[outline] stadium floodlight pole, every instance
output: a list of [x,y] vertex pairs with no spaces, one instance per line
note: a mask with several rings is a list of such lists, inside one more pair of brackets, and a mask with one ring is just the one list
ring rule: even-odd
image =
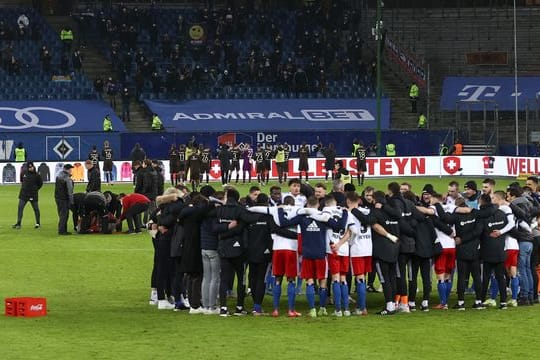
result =
[[377,0],[376,19],[375,27],[372,30],[372,35],[374,36],[377,43],[376,62],[376,113],[376,135],[377,155],[380,155],[381,149],[381,57],[382,47],[383,29],[382,14],[383,0]]
[[513,0],[513,15],[514,37],[514,83],[515,87],[514,92],[515,120],[516,142],[516,156],[519,156],[519,130],[518,95],[518,76],[517,43],[517,28],[516,5],[516,0]]

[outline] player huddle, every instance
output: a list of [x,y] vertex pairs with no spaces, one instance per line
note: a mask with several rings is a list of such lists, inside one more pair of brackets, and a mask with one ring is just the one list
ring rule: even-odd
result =
[[[217,192],[209,185],[187,195],[171,187],[157,200],[158,208],[152,218],[151,231],[156,252],[152,281],[151,303],[162,309],[189,309],[190,314],[246,315],[244,278],[247,270],[253,305],[251,313],[256,316],[264,314],[263,301],[266,291],[272,295],[271,316],[279,316],[282,289],[286,289],[288,317],[299,317],[295,304],[303,279],[310,317],[333,315],[337,317],[367,314],[366,292],[372,287],[375,273],[382,286],[386,305],[377,314],[392,315],[398,312],[429,311],[433,268],[436,274],[439,302],[431,308],[447,310],[454,279],[457,275],[457,301],[451,308],[464,311],[467,306],[479,310],[496,305],[496,296],[500,294],[499,308],[532,305],[538,301],[536,269],[540,234],[536,220],[539,213],[538,179],[531,177],[524,188],[516,182],[503,191],[495,189],[495,180],[485,179],[479,192],[475,181],[468,181],[461,194],[458,182],[451,182],[445,195],[439,194],[428,183],[417,197],[408,183],[390,182],[384,191],[367,186],[359,195],[352,186],[336,179],[329,194],[322,182],[312,187],[295,178],[289,181],[289,192],[282,194],[280,186],[272,186],[269,196],[252,187],[248,196],[242,199],[236,189],[229,187]],[[236,306],[230,312],[227,299],[236,278]],[[422,299],[417,300],[417,279],[420,272],[423,288]],[[473,291],[475,298],[471,304],[465,304],[466,291]],[[510,289],[511,299],[507,301],[507,285]],[[467,289],[471,277],[473,289]]]

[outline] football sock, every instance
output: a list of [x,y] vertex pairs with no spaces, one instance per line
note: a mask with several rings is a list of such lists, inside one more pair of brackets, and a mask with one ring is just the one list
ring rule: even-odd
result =
[[349,296],[348,285],[346,282],[342,282],[340,288],[341,286],[341,297],[344,311],[345,310],[349,310]]
[[314,284],[307,284],[306,287],[306,295],[309,309],[311,309],[315,308],[315,291]]
[[259,304],[254,304],[254,308],[255,312],[262,312],[262,306]]
[[275,283],[272,290],[273,296],[273,307],[274,309],[278,309],[281,295],[281,284],[279,283]]
[[303,279],[299,277],[297,278],[296,287],[296,292],[298,293],[302,292],[301,291],[303,280]]
[[512,299],[516,300],[518,296],[519,288],[519,279],[515,276],[511,278],[510,283],[511,289],[511,293]]
[[341,286],[339,282],[338,281],[334,281],[332,284],[332,288],[334,303],[336,311],[341,311]]
[[361,280],[357,282],[356,291],[357,289],[357,304],[358,308],[362,310],[366,309],[366,283],[362,280]]
[[439,280],[437,286],[440,303],[441,304],[445,305],[446,303],[446,285],[443,281]]
[[492,275],[490,278],[490,295],[491,299],[496,299],[497,296],[499,291],[498,286],[498,284],[494,276]]
[[446,290],[446,302],[448,302],[448,300],[450,297],[451,292],[453,283],[449,280],[445,280]]
[[289,310],[294,310],[295,308],[296,286],[295,288],[295,286],[294,281],[289,281],[291,282],[288,282],[287,290],[288,302],[288,306]]
[[326,288],[321,288],[323,287],[319,288],[319,306],[324,308],[325,307],[326,307],[327,302],[328,292]]
[[386,310],[391,311],[395,311],[395,303],[393,302],[387,302],[386,306]]
[[407,305],[408,303],[408,296],[406,295],[402,295],[400,300],[401,304],[403,304]]

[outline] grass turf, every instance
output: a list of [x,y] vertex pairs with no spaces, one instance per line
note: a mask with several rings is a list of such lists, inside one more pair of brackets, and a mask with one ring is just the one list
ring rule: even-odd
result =
[[[48,298],[49,316],[33,319],[0,317],[1,359],[154,359],[166,357],[197,359],[279,358],[290,359],[313,356],[352,359],[367,357],[402,359],[432,358],[443,359],[532,357],[535,350],[534,333],[540,329],[538,318],[540,306],[480,311],[434,311],[382,318],[372,314],[383,306],[382,294],[368,294],[368,304],[371,314],[366,317],[312,319],[305,317],[295,319],[263,317],[227,318],[160,311],[148,305],[149,281],[152,259],[152,246],[148,235],[77,235],[61,237],[56,235],[56,214],[53,196],[53,185],[47,185],[40,191],[40,205],[42,213],[42,228],[35,231],[32,209],[27,205],[21,230],[10,229],[15,220],[19,186],[2,186],[0,193],[1,212],[0,223],[0,262],[2,269],[0,280],[0,297],[41,296]],[[399,178],[413,183],[413,190],[420,191],[425,182],[432,183],[437,191],[444,192],[450,178]],[[307,307],[305,296],[299,296],[296,301],[298,310],[306,314]],[[367,183],[382,189],[389,180],[368,179]],[[124,184],[112,187],[112,191],[130,191],[131,186]],[[504,189],[512,179],[499,180],[498,188]],[[264,309],[270,310],[272,299],[265,297]],[[286,298],[284,294],[280,313],[285,314]],[[431,305],[436,303],[436,287],[433,288]],[[247,193],[248,185],[238,187],[243,194]],[[75,191],[84,191],[84,186],[77,183]],[[456,300],[452,293],[450,305]],[[468,306],[473,299],[467,296]],[[251,298],[246,305],[251,307]]]

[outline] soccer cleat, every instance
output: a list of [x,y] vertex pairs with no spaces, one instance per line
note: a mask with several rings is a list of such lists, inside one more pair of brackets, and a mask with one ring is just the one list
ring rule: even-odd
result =
[[203,314],[206,315],[219,315],[220,313],[220,309],[218,308],[206,308]]
[[505,310],[507,309],[507,305],[506,303],[502,303],[502,301],[499,306],[499,310]]
[[35,230],[36,229],[39,229],[40,228],[40,224],[38,223],[34,225]]
[[299,313],[294,310],[290,310],[289,309],[287,317],[288,316],[289,317],[301,317],[301,313]]
[[463,311],[465,310],[465,306],[466,305],[457,303],[451,308],[455,310]]
[[175,305],[170,303],[168,300],[159,300],[158,303],[158,310],[173,310],[175,307]]
[[413,305],[409,304],[409,308],[410,312],[415,312],[416,310],[416,305]]
[[242,308],[244,307],[238,307],[237,305],[235,312],[232,314],[235,316],[244,316],[248,313]]
[[158,305],[158,300],[156,299],[150,299],[149,301],[149,305],[156,306],[154,305]]
[[253,310],[252,313],[252,315],[257,317],[260,316],[264,316],[266,315],[262,310],[258,311],[257,310]]
[[201,307],[197,307],[199,308],[190,308],[189,313],[191,315],[195,315],[202,314],[204,313],[204,309]]
[[367,309],[364,309],[362,310],[358,308],[357,307],[354,311],[354,314],[360,316],[367,316],[368,314]]
[[488,299],[483,302],[483,304],[484,306],[489,307],[496,307],[497,305],[495,300],[493,299]]
[[[508,302],[508,305],[511,306],[517,306],[517,305],[522,306],[529,306],[529,302],[527,298],[520,298],[519,301],[513,300],[513,299]],[[516,301],[516,305],[515,305],[513,305],[513,301]]]
[[220,307],[220,311],[219,316],[221,317],[225,317],[229,316],[228,312],[226,307],[222,307],[221,309]]
[[344,310],[343,312],[343,316],[346,317],[350,317],[351,315],[351,311],[349,310]]
[[370,285],[370,286],[367,287],[366,290],[368,292],[376,293],[377,291],[374,287]]
[[433,309],[444,310],[448,310],[448,305],[444,304],[439,304],[435,306],[434,305]]
[[316,318],[317,316],[317,312],[315,308],[313,308],[309,310],[308,315],[308,316],[312,318]]
[[17,223],[11,226],[13,227],[11,228],[16,229],[21,229],[21,225],[18,223]]
[[178,301],[180,302],[176,302],[175,305],[174,311],[179,311],[191,309],[189,307],[185,305],[182,301]]
[[471,307],[474,309],[479,310],[483,310],[487,308],[481,303],[476,303]]
[[425,312],[429,312],[429,306],[425,306],[421,304],[420,307],[420,311]]
[[[517,307],[518,305],[518,301],[514,299],[512,299],[508,301],[508,306],[513,307]],[[522,306],[521,303],[520,306]]]
[[398,309],[397,311],[401,313],[410,313],[410,310],[408,304],[406,304],[400,303],[398,307],[396,308]]
[[377,314],[382,316],[393,315],[397,312],[395,311],[390,311],[386,309],[384,309],[378,312],[377,313]]
[[342,311],[334,311],[333,316],[336,317],[342,317],[343,315]]
[[274,309],[272,313],[272,317],[279,317],[279,311],[276,309]]
[[318,315],[319,317],[324,316],[328,316],[327,309],[325,307],[321,307],[320,309],[319,307]]

